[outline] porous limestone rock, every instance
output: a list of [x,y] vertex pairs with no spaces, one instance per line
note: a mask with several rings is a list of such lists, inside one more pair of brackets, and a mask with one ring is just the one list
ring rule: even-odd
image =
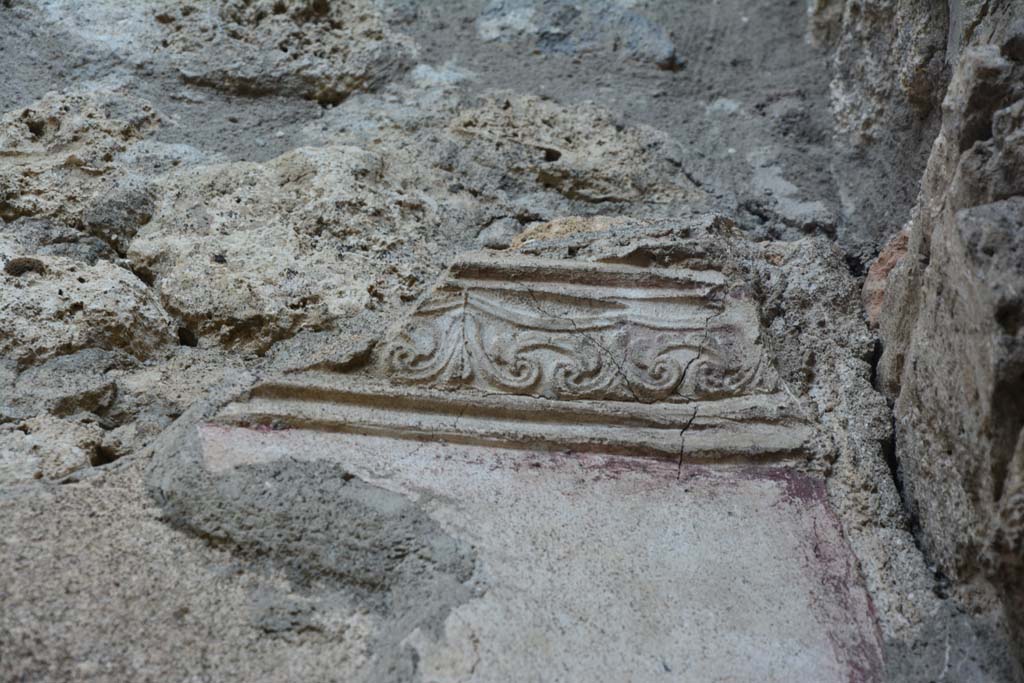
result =
[[110,245],[97,237],[83,232],[58,221],[42,218],[31,218],[23,217],[7,222],[0,222],[0,239],[7,245],[7,249],[22,255],[64,257],[93,266],[100,259],[114,261],[119,257]]
[[128,254],[134,268],[153,283],[165,308],[182,322],[187,343],[228,346],[263,352],[279,339],[289,337],[301,329],[323,330],[364,310],[409,295],[408,284],[417,284],[416,268],[395,258],[414,250],[424,254],[421,267],[430,267],[429,250],[416,232],[418,219],[429,219],[434,203],[414,190],[407,192],[388,183],[380,156],[348,145],[298,149],[265,164],[241,163],[198,167],[170,176],[162,182],[163,191],[152,220],[133,241]]
[[907,254],[889,275],[881,322],[884,351],[879,367],[880,383],[895,400],[897,458],[905,495],[920,524],[924,547],[945,574],[963,582],[989,580],[1002,590],[1011,615],[1019,620],[1024,613],[1024,555],[1019,551],[1024,538],[1018,521],[1024,512],[1019,486],[1020,442],[1024,420],[1024,329],[1020,313],[1024,306],[1024,94],[1024,58],[1011,39],[1001,46],[970,47],[963,53],[943,104],[943,125],[932,149],[919,203],[910,224]]
[[[160,120],[150,104],[138,99],[103,91],[51,93],[29,106],[6,113],[0,120],[0,216],[6,223],[22,217],[43,219],[84,231],[92,230],[107,244],[122,251],[137,228],[148,220],[151,202],[144,181],[127,173],[118,162],[118,157],[155,128]],[[110,207],[111,202],[118,202],[118,208]]]
[[138,362],[124,351],[87,348],[76,352],[56,356],[39,365],[28,367],[18,373],[9,393],[0,401],[0,419],[19,419],[41,414],[48,414],[64,417],[85,413],[103,415],[109,411],[117,399],[119,391],[117,377],[119,371],[132,369]]
[[102,447],[103,431],[95,422],[64,419],[43,415],[23,422],[0,425],[0,485],[4,486],[36,479],[60,479],[77,471],[100,463],[106,459]]
[[[850,0],[846,2],[817,3],[819,13],[834,5],[842,6],[842,26],[838,32],[830,31],[838,39],[834,59],[835,74],[831,87],[837,132],[861,144],[868,144],[902,129],[914,118],[925,118],[937,104],[942,91],[935,87],[942,82],[947,8],[943,4],[900,0]],[[897,30],[878,31],[883,25]]]
[[161,355],[174,340],[172,322],[151,291],[132,272],[106,261],[88,265],[63,257],[23,256],[6,241],[0,243],[0,260],[3,264],[0,274],[0,354],[13,360],[20,366],[40,363],[50,358],[88,348],[122,350],[141,360]]
[[469,142],[470,152],[481,164],[492,165],[498,162],[504,171],[559,193],[568,199],[585,203],[678,202],[698,202],[704,195],[681,171],[682,147],[666,135],[646,126],[624,127],[606,111],[596,106],[581,105],[571,110],[536,96],[504,96],[490,97],[481,107],[460,113],[451,124],[451,130]]
[[163,26],[162,39],[156,49],[166,52],[186,83],[213,87],[243,95],[297,95],[327,105],[336,105],[354,92],[370,90],[393,78],[408,66],[415,51],[410,42],[388,28],[375,4],[366,0],[256,0],[221,0],[217,2],[190,4],[168,3],[147,7],[154,21]]
[[666,217],[695,213],[708,203],[708,196],[684,173],[685,148],[666,134],[646,125],[624,122],[607,109],[592,102],[570,107],[551,99],[502,90],[471,91],[472,78],[459,77],[455,84],[444,75],[439,82],[419,79],[414,87],[395,87],[385,96],[360,95],[342,107],[328,111],[319,125],[309,127],[309,135],[322,144],[348,144],[380,156],[390,182],[428,194],[434,203],[423,218],[437,220],[445,241],[454,240],[460,244],[450,254],[472,247],[469,239],[495,224],[509,231],[528,224],[562,216],[598,213]]
[[[596,105],[570,110],[536,97],[487,97],[481,106],[469,107],[456,100],[445,105],[454,120],[445,126],[436,114],[425,122],[388,119],[392,110],[374,112],[379,128],[362,123],[357,132],[325,137],[323,146],[299,148],[267,162],[197,165],[158,178],[152,216],[127,249],[132,268],[155,286],[166,309],[180,321],[187,342],[244,349],[259,353],[303,330],[314,332],[343,328],[358,314],[401,307],[415,299],[451,254],[471,247],[477,234],[502,219],[520,226],[542,216],[600,205],[612,210],[672,215],[705,197],[673,162],[681,151],[667,136],[645,126],[623,127]],[[399,144],[379,133],[397,126],[409,126],[414,144]]]

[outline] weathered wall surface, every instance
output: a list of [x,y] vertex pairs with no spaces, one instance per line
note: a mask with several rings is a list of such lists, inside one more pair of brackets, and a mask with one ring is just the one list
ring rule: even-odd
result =
[[956,64],[967,46],[997,43],[1021,12],[1012,0],[987,1],[979,0],[809,0],[809,41],[831,51],[830,99],[833,117],[834,153],[831,164],[841,207],[836,236],[850,255],[866,265],[879,251],[885,240],[901,228],[916,202],[922,176],[942,120],[941,104]]
[[810,40],[832,50],[832,77],[830,93],[834,123],[834,154],[831,165],[841,202],[841,218],[838,235],[851,254],[864,263],[872,258],[884,239],[900,228],[913,204],[929,146],[937,129],[939,104],[947,77],[945,54],[948,15],[945,3],[928,0],[812,0],[810,6]]
[[[219,680],[354,678],[374,653],[396,645],[351,607],[348,578],[326,586],[290,584],[279,541],[377,514],[358,503],[372,489],[329,470],[285,464],[222,482],[236,505],[219,508],[197,488],[198,534],[172,529],[140,480],[150,448],[217,388],[279,372],[350,369],[373,360],[390,324],[408,310],[459,252],[480,249],[537,251],[540,237],[559,259],[585,253],[577,233],[590,231],[637,264],[669,263],[692,247],[684,228],[697,216],[717,216],[702,249],[732,252],[758,300],[777,371],[824,431],[820,452],[807,464],[822,475],[875,606],[893,680],[1015,680],[1000,609],[1021,615],[1022,416],[1022,45],[1019,0],[813,0],[808,41],[802,0],[449,0],[233,0],[143,3],[0,0],[0,376],[0,659],[17,675],[62,680],[195,675]],[[383,547],[410,531],[415,552],[433,537],[416,506],[384,496],[402,523],[377,515]],[[298,565],[343,576],[359,555],[329,556],[330,540],[299,549]],[[876,336],[863,322],[859,272],[881,251],[863,290],[886,350],[875,374]],[[422,594],[418,566],[391,574],[414,603]],[[284,487],[268,509],[257,504],[267,481],[279,475]],[[289,498],[296,489],[325,502],[322,514]],[[642,231],[667,225],[656,250]],[[276,512],[251,528],[250,508]],[[183,665],[181,651],[204,652]]]
[[891,275],[880,317],[885,350],[879,370],[884,387],[895,400],[898,455],[907,498],[920,521],[924,545],[946,573],[964,582],[983,574],[1006,591],[1011,603],[1019,602],[1024,568],[1022,514],[1024,510],[1020,476],[1024,455],[1020,442],[1024,419],[1024,329],[1021,318],[1024,287],[1024,154],[1022,64],[1011,45],[968,48],[959,62],[943,106],[944,118],[924,179],[921,199],[909,228],[908,253]]
[[870,319],[878,323],[884,350],[878,369],[879,385],[894,403],[897,474],[927,557],[967,595],[967,604],[983,605],[993,585],[1019,630],[1024,610],[1024,301],[1024,22],[1024,6],[1013,2],[850,2],[813,5],[812,36],[835,46],[832,96],[837,128],[837,183],[859,188],[844,196],[850,227],[876,248],[892,238],[870,271],[864,293]]

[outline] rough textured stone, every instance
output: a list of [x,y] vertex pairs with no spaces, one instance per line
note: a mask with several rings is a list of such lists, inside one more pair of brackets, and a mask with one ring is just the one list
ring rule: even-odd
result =
[[199,168],[167,178],[153,218],[132,243],[128,256],[136,270],[152,281],[165,308],[180,320],[188,338],[201,345],[219,345],[265,352],[274,342],[304,329],[318,331],[379,304],[381,297],[396,300],[408,293],[404,285],[417,282],[416,268],[387,262],[382,256],[405,242],[416,241],[411,214],[418,217],[430,209],[421,196],[394,188],[383,175],[382,158],[356,147],[302,148],[266,164],[234,164]]
[[915,202],[932,143],[939,130],[942,115],[940,108],[953,69],[966,47],[998,43],[1008,38],[1015,20],[1021,20],[1020,10],[1012,0],[952,0],[946,3],[923,0],[812,0],[809,4],[811,37],[832,50],[831,104],[835,120],[834,160],[831,168],[843,202],[839,238],[854,257],[866,265],[905,222]]
[[886,288],[889,275],[902,259],[906,256],[909,237],[907,230],[903,230],[888,241],[877,258],[869,268],[863,287],[863,297],[865,310],[869,324],[876,328],[882,313]]
[[[462,113],[452,122],[452,130],[473,143],[469,150],[484,164],[500,162],[505,170],[558,192],[569,199],[587,203],[686,200],[698,201],[702,194],[679,170],[680,147],[670,139],[649,127],[623,128],[607,112],[595,107],[580,106],[571,111],[554,103],[535,97],[490,98],[481,108]],[[489,154],[488,147],[505,148],[500,155]]]
[[384,23],[374,3],[361,0],[330,2],[323,0],[228,0],[219,2],[180,6],[176,3],[145,7],[164,30],[159,46],[170,53],[170,59],[187,83],[214,87],[244,95],[293,94],[327,105],[337,104],[353,92],[371,89],[385,83],[407,66],[414,52],[410,43],[392,32]]
[[0,280],[0,353],[23,365],[38,363],[53,357],[87,348],[123,350],[141,360],[162,354],[173,341],[171,320],[160,306],[153,293],[129,271],[102,260],[91,266],[60,257],[41,257],[18,261],[17,252],[0,241],[0,252],[5,264]]
[[90,348],[78,352],[55,357],[38,366],[27,368],[19,374],[10,394],[4,397],[3,416],[29,416],[41,413],[48,413],[58,416],[67,416],[83,413],[103,414],[110,410],[118,396],[118,388],[115,376],[118,370],[132,368],[136,362],[127,353]]
[[117,254],[108,244],[96,237],[56,221],[45,219],[23,217],[0,224],[0,238],[11,252],[35,256],[57,256],[64,257],[92,265],[101,259],[108,260],[117,260]]
[[[575,112],[537,98],[521,97],[487,100],[483,107],[453,107],[454,122],[410,146],[353,139],[365,148],[333,141],[322,146],[300,148],[268,162],[202,165],[161,176],[151,218],[131,243],[127,254],[134,270],[153,283],[165,308],[179,320],[187,339],[204,346],[215,345],[264,353],[275,342],[300,332],[348,328],[349,318],[411,302],[459,246],[468,247],[484,225],[509,218],[519,225],[562,208],[602,205],[666,213],[703,195],[670,161],[679,151],[672,141],[648,127],[618,127],[606,112],[594,106]],[[414,169],[429,162],[437,172],[425,177]]]
[[[1002,586],[1008,613],[1021,614],[1013,586],[1020,584],[1000,520],[1013,520],[1014,496],[1002,493],[1013,482],[1011,459],[1020,426],[1015,396],[1020,393],[1014,337],[998,320],[1021,306],[1012,291],[1021,285],[1015,235],[1020,232],[1019,131],[1021,6],[1017,2],[960,0],[944,3],[903,1],[817,0],[809,4],[812,39],[833,49],[832,105],[837,117],[835,176],[843,196],[845,230],[855,229],[862,246],[853,253],[862,264],[886,244],[869,271],[862,293],[870,322],[880,326],[884,350],[876,377],[896,406],[895,448],[890,458],[928,558],[954,583],[970,610],[981,614],[992,607],[989,579]],[[992,629],[979,621],[979,639]]]
[[373,323],[380,321],[368,316],[362,332],[355,332],[350,335],[339,334],[335,332],[303,332],[288,340],[274,346],[270,356],[268,365],[274,371],[288,373],[306,370],[324,370],[340,372],[357,369],[370,361],[371,353],[381,334],[373,329]]
[[896,401],[896,450],[905,493],[920,524],[925,547],[944,572],[962,582],[986,577],[1004,590],[1013,614],[1018,614],[1024,556],[1005,553],[1016,544],[1013,519],[1020,514],[1015,471],[1024,410],[1024,377],[1022,328],[1019,322],[1024,272],[1020,242],[1024,221],[1021,111],[1024,105],[1020,64],[994,46],[966,49],[943,104],[943,126],[932,150],[919,204],[910,225],[908,253],[889,277],[881,326],[885,349],[880,366],[880,380]]
[[14,424],[0,425],[0,485],[6,486],[35,479],[60,479],[89,466],[100,464],[106,459],[102,446],[103,431],[96,423],[67,420],[45,415]]
[[857,257],[866,262],[879,250],[883,242],[900,228],[913,204],[930,144],[937,130],[938,110],[948,75],[945,57],[947,14],[946,3],[923,0],[819,0],[812,4],[812,31],[821,40],[833,48],[831,99],[835,125],[836,156],[831,167],[842,197],[843,215],[839,235]]
[[[0,122],[0,156],[5,162],[0,167],[0,216],[6,222],[21,217],[45,218],[80,229],[99,222],[98,214],[87,215],[87,211],[102,212],[104,208],[91,206],[96,194],[106,188],[109,193],[121,171],[115,159],[134,142],[140,139],[157,124],[158,117],[148,103],[102,91],[97,93],[49,94],[28,107],[4,114]],[[131,208],[125,207],[120,222],[105,226],[101,235],[120,247],[147,218],[145,204],[131,201],[137,197],[121,199],[132,203]],[[100,203],[111,201],[101,196]]]
[[626,58],[651,63],[662,69],[673,70],[682,67],[683,61],[667,31],[637,10],[633,3],[616,0],[600,0],[596,2],[574,3],[561,0],[493,0],[484,9],[476,21],[477,32],[483,40],[524,43],[544,52],[572,54],[603,50],[619,54]]

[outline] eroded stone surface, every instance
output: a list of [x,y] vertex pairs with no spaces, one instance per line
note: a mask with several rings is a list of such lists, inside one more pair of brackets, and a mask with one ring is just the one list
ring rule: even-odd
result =
[[[148,220],[148,204],[143,181],[130,175],[118,158],[157,126],[160,119],[149,102],[102,90],[88,92],[49,93],[30,105],[4,114],[0,119],[0,218],[9,222],[21,217],[46,219],[84,231],[92,230],[108,243],[122,250],[138,228]],[[112,219],[109,204],[118,195],[122,198],[122,215]]]
[[555,191],[570,200],[587,203],[647,201],[651,202],[688,201],[697,204],[705,195],[680,169],[681,147],[669,137],[648,126],[624,127],[607,111],[589,104],[570,110],[542,98],[507,93],[506,97],[494,96],[487,98],[482,106],[458,113],[450,125],[451,131],[469,142],[469,151],[482,165],[493,166],[497,150],[503,172],[522,177],[520,182],[531,183]]
[[125,351],[140,359],[158,356],[174,341],[172,321],[149,289],[129,271],[107,261],[99,261],[93,265],[80,263],[66,257],[50,256],[28,257],[14,244],[0,236],[0,318],[0,354],[24,366],[88,348]]
[[245,95],[263,95],[286,92],[317,101],[324,105],[340,103],[353,92],[374,88],[405,69],[415,52],[410,42],[390,31],[375,3],[358,0],[339,2],[308,2],[288,0],[231,1],[179,7],[176,3],[166,3],[151,10],[154,24],[161,26],[159,48],[168,52],[185,82],[228,90]]
[[1021,237],[1024,224],[1024,134],[1024,58],[1012,38],[1001,44],[965,49],[942,105],[942,127],[932,149],[918,207],[908,227],[907,254],[889,274],[880,329],[886,346],[878,368],[882,386],[895,400],[896,447],[908,501],[920,520],[924,545],[943,571],[961,581],[996,585],[1017,621],[1018,634],[1024,633],[1021,621],[1024,527],[1019,521],[1024,513],[1019,472],[1024,464],[1020,445],[1024,427],[1024,327],[1021,320],[1024,262]]
[[34,479],[58,479],[96,463],[103,458],[100,450],[104,431],[94,423],[69,420],[44,415],[19,423],[0,426],[0,485],[4,486]]

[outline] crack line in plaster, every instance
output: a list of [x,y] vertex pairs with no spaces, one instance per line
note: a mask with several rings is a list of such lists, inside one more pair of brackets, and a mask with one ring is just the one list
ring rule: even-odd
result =
[[699,404],[694,406],[693,413],[680,430],[680,440],[679,457],[677,469],[677,479],[681,478],[681,473],[684,455],[685,437],[686,432],[691,426],[697,417],[699,410]]
[[[623,381],[627,390],[629,391],[635,401],[639,403],[649,403],[651,402],[641,400],[634,390],[630,381],[621,364],[617,362],[615,356],[603,345],[586,332],[580,330],[573,318],[569,317],[567,319],[575,332],[602,351],[608,359],[615,367],[616,373]],[[534,291],[528,287],[524,286],[523,289],[528,295],[535,309],[542,314],[550,318],[559,318],[559,317],[544,309],[537,300]]]

